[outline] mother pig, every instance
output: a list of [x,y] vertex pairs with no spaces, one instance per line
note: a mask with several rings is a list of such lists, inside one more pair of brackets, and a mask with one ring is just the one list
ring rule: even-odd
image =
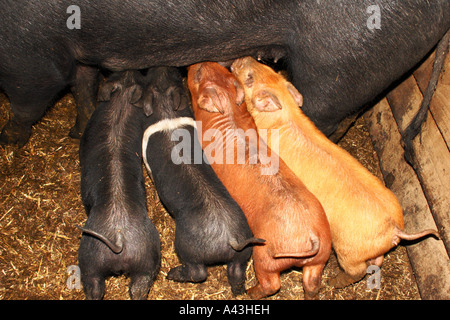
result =
[[[374,12],[368,10],[374,6],[373,0],[341,0],[329,1],[307,0],[229,0],[225,1],[211,0],[100,0],[96,1],[80,0],[3,0],[0,15],[0,86],[9,97],[13,115],[2,130],[0,142],[25,144],[31,133],[31,125],[40,118],[58,93],[68,85],[79,84],[95,88],[95,72],[85,72],[80,75],[75,68],[79,64],[98,66],[117,71],[127,69],[140,69],[158,65],[183,66],[206,60],[221,61],[247,55],[277,55],[285,52],[293,84],[301,89],[305,99],[303,110],[325,134],[331,134],[343,118],[356,112],[422,59],[450,27],[450,2],[446,0],[427,1],[419,0],[377,0]],[[88,117],[89,113],[80,111],[91,108],[95,100],[92,90],[81,90],[85,96],[76,95],[80,117]],[[371,21],[375,13],[379,29],[372,29]],[[81,126],[86,120],[78,119]]]

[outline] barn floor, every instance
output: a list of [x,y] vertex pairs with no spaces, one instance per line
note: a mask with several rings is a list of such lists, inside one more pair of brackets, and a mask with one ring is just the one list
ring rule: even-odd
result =
[[[81,233],[74,225],[84,225],[86,217],[80,197],[80,172],[78,156],[79,141],[68,137],[68,133],[75,120],[75,106],[72,94],[66,94],[47,113],[41,121],[34,126],[31,139],[22,149],[12,146],[0,147],[0,299],[84,299],[83,289],[69,289],[66,284],[68,278],[67,267],[77,264],[77,254]],[[234,299],[227,281],[225,266],[210,267],[207,281],[199,284],[169,282],[165,277],[170,268],[179,265],[173,246],[174,223],[159,201],[151,181],[147,177],[146,181],[149,216],[160,233],[162,248],[161,270],[149,294],[148,299]],[[400,246],[387,254],[381,273],[381,289],[367,289],[366,279],[347,288],[338,290],[328,286],[327,281],[335,275],[339,267],[333,255],[325,268],[319,299],[420,299],[413,272],[404,246]],[[348,151],[372,172],[381,178],[377,156],[373,150],[371,140],[365,127],[363,119],[359,119],[339,144]],[[302,273],[301,269],[282,273],[282,286],[279,293],[267,299],[303,299],[303,291],[301,283]],[[107,280],[105,299],[128,299],[128,279],[124,276]],[[9,116],[9,102],[5,95],[0,93],[0,128],[4,125]],[[247,270],[247,288],[256,283],[251,262]],[[235,299],[246,299],[245,295]]]

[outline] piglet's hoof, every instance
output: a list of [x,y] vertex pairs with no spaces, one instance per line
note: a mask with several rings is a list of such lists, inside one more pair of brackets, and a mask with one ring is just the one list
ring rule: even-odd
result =
[[247,290],[247,294],[251,299],[256,300],[263,298],[265,295],[260,292],[260,290],[258,290],[257,286],[256,286]]
[[166,278],[169,280],[180,282],[184,282],[184,278],[183,280],[180,273],[180,270],[181,266],[174,268],[170,269],[170,270],[167,275]]
[[235,284],[231,285],[231,289],[232,293],[234,296],[238,296],[246,293],[246,289],[245,288],[244,283],[238,283],[240,284]]
[[362,278],[356,279],[344,272],[340,272],[337,276],[329,280],[328,283],[331,286],[337,289],[340,289],[348,286],[360,280]]
[[258,300],[272,295],[278,292],[280,288],[270,288],[265,289],[259,284],[247,290],[247,294],[250,298],[254,300]]
[[207,277],[207,273],[205,269],[200,267],[191,267],[187,265],[181,265],[170,270],[167,275],[167,279],[179,282],[192,282],[196,283],[205,281]]

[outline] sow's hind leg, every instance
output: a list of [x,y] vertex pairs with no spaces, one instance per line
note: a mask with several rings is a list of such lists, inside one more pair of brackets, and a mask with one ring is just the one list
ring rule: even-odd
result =
[[99,80],[99,70],[94,67],[82,65],[77,65],[75,73],[75,78],[72,84],[71,89],[77,108],[77,117],[74,126],[70,129],[69,136],[76,139],[80,139],[86,126],[88,121],[96,107],[97,95]]
[[9,120],[2,130],[0,137],[0,144],[16,144],[22,148],[30,138],[32,125],[42,117],[47,107],[53,102],[56,95],[65,88],[66,84],[61,78],[54,79],[52,75],[47,75],[47,77],[43,76],[38,79],[23,78],[12,82],[3,81],[2,85],[11,103],[11,115]]

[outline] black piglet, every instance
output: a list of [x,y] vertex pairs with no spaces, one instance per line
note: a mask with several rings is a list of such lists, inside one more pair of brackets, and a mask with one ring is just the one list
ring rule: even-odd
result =
[[149,115],[142,143],[144,161],[151,174],[160,199],[176,222],[175,241],[175,249],[182,264],[170,270],[166,278],[176,281],[203,282],[207,277],[207,266],[215,264],[227,264],[228,278],[233,294],[245,293],[245,275],[246,267],[252,251],[251,244],[264,242],[264,240],[254,238],[251,232],[246,219],[239,205],[234,201],[216,175],[210,165],[203,161],[203,154],[198,139],[193,114],[190,108],[187,91],[183,84],[181,75],[177,68],[150,68],[146,77],[147,84],[141,100],[136,103],[144,108],[145,113]]
[[113,275],[126,274],[131,278],[129,292],[132,299],[146,299],[150,288],[159,270],[160,264],[160,242],[158,233],[148,216],[142,162],[141,142],[143,133],[142,120],[144,116],[141,110],[131,104],[140,98],[142,89],[138,81],[143,76],[137,71],[128,71],[123,73],[113,74],[102,88],[99,95],[105,102],[100,103],[90,119],[80,144],[81,184],[81,194],[88,218],[84,227],[78,254],[81,279],[87,299],[102,299],[105,289],[105,278]]

